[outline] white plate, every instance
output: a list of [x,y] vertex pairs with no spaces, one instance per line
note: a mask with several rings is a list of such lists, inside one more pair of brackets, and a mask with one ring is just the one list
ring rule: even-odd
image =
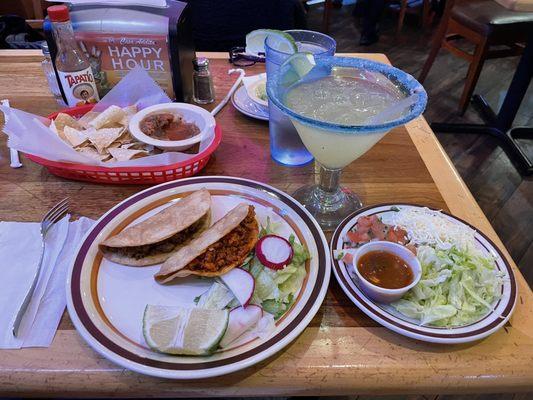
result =
[[[418,321],[407,317],[398,312],[391,306],[375,302],[366,296],[359,286],[352,265],[348,265],[341,261],[333,259],[333,271],[337,280],[344,291],[353,302],[366,314],[380,324],[400,334],[423,341],[438,343],[463,343],[481,339],[493,333],[505,325],[513,312],[517,297],[517,286],[512,269],[496,246],[483,233],[476,231],[475,238],[477,246],[483,253],[492,255],[495,259],[498,270],[504,274],[501,298],[494,303],[493,310],[479,320],[469,325],[451,328],[419,325]],[[360,216],[378,215],[386,222],[387,214],[391,213],[391,207],[421,207],[416,205],[402,204],[385,204],[376,206],[367,207],[357,211],[345,219],[334,232],[331,244],[332,254],[334,249],[342,249],[344,245],[343,240],[349,230],[353,228]],[[452,222],[471,227],[468,223],[448,214],[444,213]]]
[[260,105],[255,102],[249,97],[245,87],[243,85],[236,90],[232,97],[232,103],[237,110],[246,115],[252,118],[259,119],[259,120],[268,121],[269,117],[268,107],[264,107]]
[[[217,376],[242,369],[270,357],[294,340],[305,328],[318,310],[326,293],[330,275],[330,258],[326,240],[318,224],[302,206],[288,195],[276,189],[258,182],[236,178],[219,176],[190,178],[155,186],[126,199],[102,216],[82,241],[70,271],[67,286],[67,302],[69,314],[81,336],[100,354],[123,367],[145,374],[168,378],[189,379]],[[153,276],[160,266],[144,267],[130,267],[116,264],[104,259],[98,249],[98,243],[128,226],[147,217],[188,193],[205,187],[212,193],[214,222],[241,201],[255,205],[258,222],[265,223],[267,216],[281,224],[280,233],[287,237],[292,234],[309,249],[312,258],[306,265],[308,274],[292,307],[276,324],[276,328],[270,337],[254,340],[234,349],[204,357],[173,356],[155,352],[148,348],[142,337],[142,315],[146,304],[173,305],[193,305],[194,298],[204,292],[210,285],[210,280],[191,277],[181,280],[177,284],[161,285],[154,281]]]

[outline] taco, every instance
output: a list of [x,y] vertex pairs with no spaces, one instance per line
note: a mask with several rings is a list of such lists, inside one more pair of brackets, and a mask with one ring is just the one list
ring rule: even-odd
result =
[[187,245],[183,247],[164,262],[154,279],[161,283],[166,283],[176,278],[191,275],[210,277],[219,276],[242,264],[257,242],[259,233],[259,227],[256,219],[254,207],[247,204],[241,203],[233,209],[211,227],[205,231]]
[[105,258],[116,263],[133,266],[144,266],[162,263],[180,248],[188,243],[209,227],[211,202],[210,194],[207,190],[203,189],[191,194],[138,224],[128,227],[116,235],[108,238],[100,244],[100,248]]

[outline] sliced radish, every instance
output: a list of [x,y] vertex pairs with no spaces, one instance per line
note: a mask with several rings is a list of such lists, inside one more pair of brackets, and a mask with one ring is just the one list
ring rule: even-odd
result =
[[286,239],[276,235],[266,235],[259,240],[256,245],[256,256],[263,265],[274,270],[280,270],[290,263],[293,257],[294,252],[292,246]]
[[220,347],[226,347],[243,334],[257,324],[263,315],[263,311],[261,307],[253,304],[245,307],[239,307],[235,308],[230,311],[228,325],[225,333],[220,343]]
[[242,306],[246,306],[250,300],[253,294],[255,287],[255,282],[254,277],[250,273],[243,269],[239,268],[235,268],[220,277],[223,282],[231,291],[237,299]]

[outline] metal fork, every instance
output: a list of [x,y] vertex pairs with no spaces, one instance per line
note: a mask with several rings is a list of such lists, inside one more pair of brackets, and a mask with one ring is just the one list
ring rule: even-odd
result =
[[23,317],[27,309],[35,290],[40,274],[45,252],[45,238],[51,227],[63,217],[68,211],[69,203],[68,205],[69,198],[67,197],[51,208],[43,217],[40,224],[40,231],[42,243],[41,248],[41,252],[38,267],[34,276],[33,281],[16,316],[12,329],[14,337],[18,337],[19,329]]

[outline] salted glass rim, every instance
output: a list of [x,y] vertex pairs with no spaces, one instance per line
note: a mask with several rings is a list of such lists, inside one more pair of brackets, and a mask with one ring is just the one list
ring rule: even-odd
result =
[[411,107],[410,112],[399,118],[381,124],[367,125],[350,125],[333,123],[319,120],[299,114],[288,107],[279,99],[276,89],[281,76],[282,70],[275,71],[271,78],[267,80],[267,93],[269,101],[272,101],[281,111],[297,121],[314,128],[350,134],[359,133],[367,133],[388,131],[395,127],[405,124],[422,114],[425,109],[427,102],[427,94],[422,85],[411,75],[403,71],[389,65],[366,59],[348,57],[328,56],[323,56],[316,59],[316,66],[313,68],[322,67],[348,67],[357,68],[380,73],[397,85],[402,92],[409,96],[415,93],[419,95],[418,99]]

